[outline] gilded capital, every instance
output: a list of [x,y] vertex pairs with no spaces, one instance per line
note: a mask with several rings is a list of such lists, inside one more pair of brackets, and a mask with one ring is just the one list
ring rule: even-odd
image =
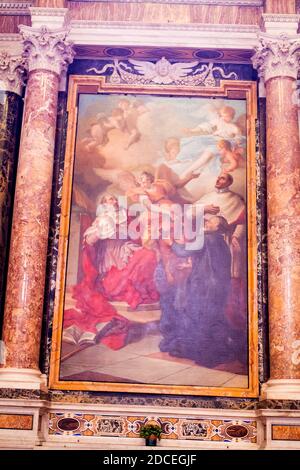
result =
[[300,37],[293,37],[283,34],[277,37],[261,34],[259,37],[259,42],[255,49],[255,53],[252,59],[254,68],[258,70],[259,76],[264,79],[265,82],[272,78],[279,77],[289,77],[297,79],[300,53]]
[[26,60],[22,56],[18,55],[14,55],[7,51],[0,51],[0,90],[13,92],[19,95],[22,95],[22,91],[24,84],[24,78],[26,74]]
[[72,46],[73,44],[67,39],[68,33],[68,29],[50,30],[45,26],[43,26],[38,29],[27,26],[21,25],[19,29],[22,36],[24,49],[23,56],[28,61],[28,71],[43,69],[48,70],[60,75],[62,71],[66,70],[69,64],[73,61],[74,53]]

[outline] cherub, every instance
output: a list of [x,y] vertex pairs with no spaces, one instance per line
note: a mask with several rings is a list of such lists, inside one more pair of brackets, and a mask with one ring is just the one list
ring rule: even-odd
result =
[[227,140],[221,139],[217,144],[217,148],[219,152],[222,165],[222,171],[226,173],[230,173],[236,169],[240,166],[240,161],[243,160],[243,155],[241,155],[238,148],[233,147],[231,143]]
[[123,112],[124,119],[125,121],[125,125],[124,130],[130,135],[124,149],[128,151],[129,147],[140,140],[141,134],[138,128],[138,120],[141,115],[148,112],[148,108],[140,101],[135,101],[131,102],[127,99],[123,99],[119,101],[118,106]]
[[156,169],[156,178],[165,178],[171,181],[173,185],[177,185],[179,181],[183,179],[188,175],[193,174],[194,178],[198,176],[208,163],[212,160],[213,156],[212,152],[209,150],[200,151],[196,158],[181,158],[181,139],[174,137],[168,137],[164,143],[164,153],[163,157],[159,162],[159,164]]
[[188,136],[199,135],[209,135],[218,136],[224,139],[233,139],[241,136],[241,129],[234,120],[236,112],[233,107],[226,105],[220,108],[215,114],[214,112],[214,117],[208,122],[199,124],[193,128],[187,128],[183,129],[184,133]]
[[116,108],[112,110],[110,117],[102,113],[98,113],[95,120],[92,124],[88,132],[89,136],[82,139],[82,143],[86,146],[86,150],[89,152],[94,150],[98,146],[104,147],[109,141],[108,134],[110,130],[115,129],[119,129],[124,130],[126,123],[124,117],[124,113],[121,108]]

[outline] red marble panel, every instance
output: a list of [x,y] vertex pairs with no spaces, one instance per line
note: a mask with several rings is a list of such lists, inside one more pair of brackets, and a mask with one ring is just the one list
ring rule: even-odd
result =
[[22,430],[32,430],[33,426],[33,416],[31,415],[5,414],[1,413],[0,416],[0,429]]

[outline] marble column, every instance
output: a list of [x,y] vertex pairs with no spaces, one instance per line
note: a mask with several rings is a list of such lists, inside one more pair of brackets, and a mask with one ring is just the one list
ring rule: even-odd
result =
[[300,234],[300,155],[296,84],[298,69],[300,46],[300,38],[281,35],[279,38],[262,34],[253,59],[253,64],[258,70],[260,77],[265,80],[266,92],[267,132],[267,200],[268,222],[268,282],[270,357],[270,380],[264,385],[263,392],[264,398],[279,399],[299,399],[300,395]]
[[2,323],[4,303],[5,284],[8,256],[8,249],[12,216],[12,198],[14,190],[15,176],[16,171],[21,118],[22,114],[22,105],[23,77],[25,72],[24,65],[24,59],[19,55],[12,54],[5,50],[0,51],[0,327]]
[[5,358],[0,370],[0,387],[28,388],[37,389],[43,386],[43,378],[39,369],[39,360],[42,314],[45,278],[53,165],[59,82],[61,73],[73,59],[73,53],[71,45],[67,38],[67,31],[63,29],[50,31],[44,26],[39,29],[21,25],[20,30],[23,37],[24,55],[28,62],[28,79],[26,91],[15,196],[11,242],[3,330],[3,338],[5,353]]

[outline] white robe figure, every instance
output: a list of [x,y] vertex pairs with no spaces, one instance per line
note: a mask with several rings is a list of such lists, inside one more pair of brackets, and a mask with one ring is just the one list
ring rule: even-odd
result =
[[97,207],[96,218],[92,224],[84,233],[84,240],[89,245],[93,245],[101,239],[103,243],[98,247],[97,254],[97,262],[100,276],[102,277],[114,266],[118,269],[123,269],[128,263],[135,251],[142,249],[139,245],[126,239],[127,229],[127,212],[125,208],[120,207],[117,209],[108,204],[101,204]]

